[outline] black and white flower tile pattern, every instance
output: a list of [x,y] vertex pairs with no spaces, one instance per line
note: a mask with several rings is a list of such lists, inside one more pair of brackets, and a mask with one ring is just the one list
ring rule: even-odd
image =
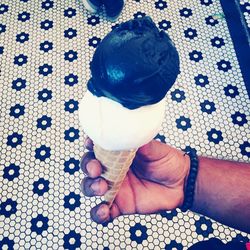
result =
[[[104,13],[93,15],[87,12],[80,1],[38,0],[2,0],[0,4],[0,84],[1,88],[0,147],[1,151],[0,166],[1,199],[0,204],[0,248],[19,249],[186,249],[194,243],[212,237],[216,237],[226,241],[234,240],[249,241],[249,235],[190,212],[182,213],[178,210],[168,211],[152,215],[135,215],[120,217],[107,225],[98,225],[91,221],[89,211],[100,199],[84,197],[80,191],[80,183],[83,175],[79,170],[80,158],[83,153],[84,135],[78,121],[78,107],[86,89],[86,83],[90,76],[89,63],[96,47],[103,37],[118,23],[130,19],[150,15],[160,28],[169,33],[177,47],[181,58],[181,73],[176,82],[166,97],[166,118],[156,139],[173,145],[184,150],[196,150],[199,154],[219,158],[244,161],[249,161],[250,154],[249,127],[249,100],[225,19],[213,18],[216,13],[223,14],[219,1],[207,0],[164,1],[128,0],[122,14],[115,24],[106,20]],[[249,12],[247,1],[241,1],[247,12]]]

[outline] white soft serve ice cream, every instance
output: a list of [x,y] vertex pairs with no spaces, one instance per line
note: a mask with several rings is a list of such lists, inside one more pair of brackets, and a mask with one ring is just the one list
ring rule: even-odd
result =
[[80,104],[79,111],[79,119],[84,131],[94,142],[94,143],[107,150],[125,150],[136,149],[152,140],[156,136],[160,129],[164,116],[165,108],[165,104],[164,100],[152,105],[148,105],[135,109],[131,110],[124,107],[119,103],[105,97],[100,97],[94,96],[91,92],[87,90]]

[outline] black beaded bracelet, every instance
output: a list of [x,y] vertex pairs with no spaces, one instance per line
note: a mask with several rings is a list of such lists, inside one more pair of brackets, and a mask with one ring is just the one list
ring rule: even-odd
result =
[[187,179],[186,187],[184,197],[184,201],[182,206],[180,209],[184,212],[185,212],[190,208],[191,208],[193,204],[195,188],[195,184],[197,176],[199,163],[198,161],[198,157],[195,151],[193,150],[189,152],[184,153],[190,156],[190,170],[189,175]]

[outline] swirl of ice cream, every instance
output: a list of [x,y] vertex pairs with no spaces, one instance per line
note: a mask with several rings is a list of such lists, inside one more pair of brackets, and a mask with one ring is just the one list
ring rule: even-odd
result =
[[130,110],[124,107],[119,103],[105,97],[99,97],[95,96],[89,91],[87,91],[84,96],[80,104],[79,111],[79,118],[86,134],[98,145],[107,150],[128,150],[135,149],[147,143],[155,137],[159,130],[164,117],[165,107],[164,99],[156,104],[144,106],[136,109]]
[[90,66],[92,77],[89,81],[87,86],[90,92],[99,97],[102,96],[112,99],[120,103],[126,108],[133,109],[146,105],[150,105],[159,102],[164,97],[175,81],[179,72],[179,58],[177,50],[169,37],[164,31],[159,31],[150,17],[145,17],[131,20],[121,24],[110,32],[101,42],[98,46],[95,52]]

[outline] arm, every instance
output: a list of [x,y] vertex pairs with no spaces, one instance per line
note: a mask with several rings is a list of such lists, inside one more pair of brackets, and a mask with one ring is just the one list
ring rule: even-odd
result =
[[[119,192],[111,209],[106,205],[102,203],[98,205],[91,210],[92,219],[99,223],[111,220],[118,216],[132,213],[147,214],[157,212],[161,209],[166,210],[170,210],[177,207],[181,207],[184,199],[184,184],[189,171],[190,161],[188,156],[181,151],[162,143],[156,141],[152,141],[137,151],[137,156]],[[199,157],[199,169],[195,187],[196,187],[193,206],[191,210],[212,218],[220,222],[250,233],[250,164],[233,162]],[[81,165],[82,170],[89,176],[83,180],[82,187],[83,192],[88,196],[99,196],[105,194],[108,188],[106,181],[99,178],[103,168],[95,158],[93,153],[89,152],[83,158]],[[95,191],[91,186],[95,182]],[[92,150],[92,142],[88,148]]]
[[247,232],[250,233],[250,164],[205,158],[206,157],[199,157],[199,169],[196,184],[194,202],[191,210],[210,217],[222,223]]

